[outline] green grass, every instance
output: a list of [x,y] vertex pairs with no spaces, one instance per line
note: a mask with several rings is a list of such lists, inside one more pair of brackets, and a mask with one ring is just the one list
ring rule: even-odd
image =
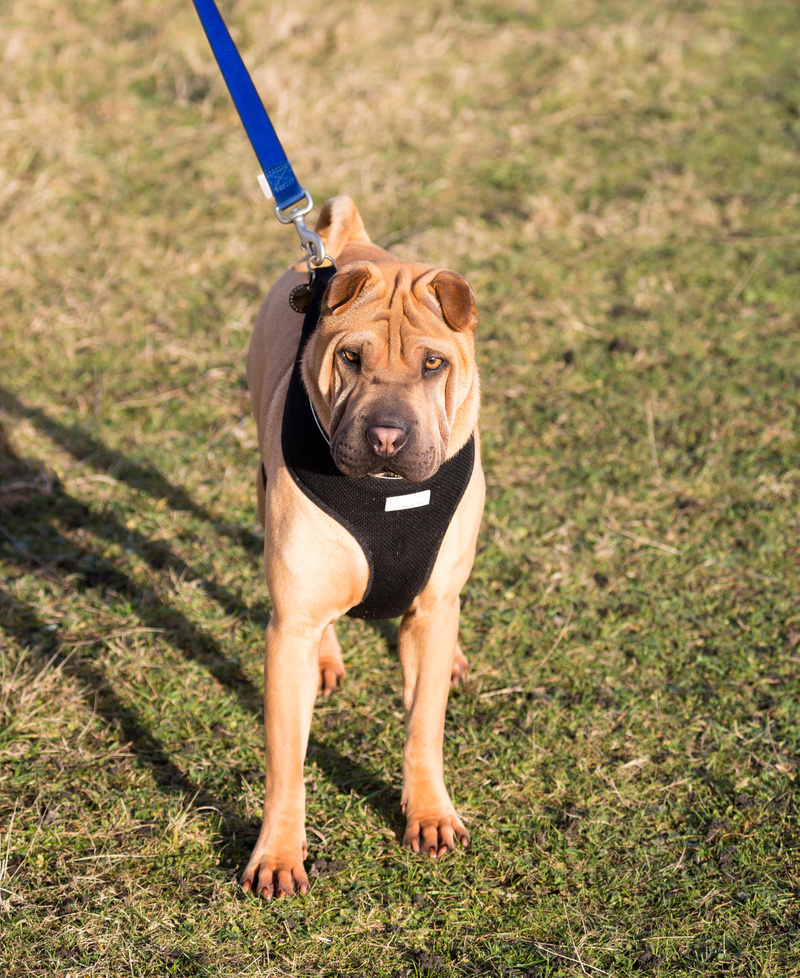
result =
[[343,622],[347,684],[316,710],[307,766],[310,896],[268,905],[243,895],[235,882],[258,832],[263,781],[260,672],[267,605],[254,505],[257,444],[243,374],[250,325],[266,287],[297,253],[295,235],[274,222],[254,181],[256,167],[189,3],[12,2],[0,10],[0,748],[0,976],[423,975],[572,976],[800,974],[798,779],[800,673],[799,258],[800,16],[793,0],[581,0],[568,4],[533,2],[257,4],[222,5],[301,179],[319,201],[339,192],[356,198],[371,234],[403,256],[457,268],[479,296],[487,507],[475,570],[464,596],[461,638],[473,672],[450,700],[445,748],[448,784],[473,836],[471,848],[434,865],[399,848],[402,709],[393,626]]

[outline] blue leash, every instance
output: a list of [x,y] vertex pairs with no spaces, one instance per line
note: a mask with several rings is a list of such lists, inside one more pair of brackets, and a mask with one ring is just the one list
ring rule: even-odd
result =
[[263,177],[276,200],[275,213],[281,223],[294,223],[300,236],[302,246],[308,253],[309,268],[321,265],[326,259],[324,246],[318,235],[306,227],[304,216],[313,208],[313,201],[309,192],[301,187],[237,49],[213,0],[193,0],[194,4],[210,45],[247,135],[263,170]]

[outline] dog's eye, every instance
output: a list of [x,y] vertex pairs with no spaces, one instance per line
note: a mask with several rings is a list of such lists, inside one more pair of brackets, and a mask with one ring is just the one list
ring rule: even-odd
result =
[[425,362],[425,369],[428,371],[434,371],[439,369],[444,364],[444,358],[437,356],[429,356]]
[[355,364],[360,364],[360,356],[357,352],[349,350],[345,350],[341,352],[343,357],[348,363]]

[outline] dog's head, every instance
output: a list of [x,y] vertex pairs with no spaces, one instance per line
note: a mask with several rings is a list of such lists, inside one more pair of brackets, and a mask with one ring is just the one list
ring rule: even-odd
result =
[[463,445],[478,422],[478,379],[474,351],[474,335],[477,319],[474,296],[466,280],[456,273],[425,265],[393,261],[357,261],[343,267],[331,280],[323,299],[320,324],[308,343],[303,360],[303,379],[318,417],[328,432],[333,459],[341,471],[352,478],[389,472],[415,483],[430,478],[442,463]]

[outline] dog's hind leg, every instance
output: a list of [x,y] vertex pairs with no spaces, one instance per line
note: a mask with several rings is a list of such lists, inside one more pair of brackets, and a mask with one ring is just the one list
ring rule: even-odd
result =
[[453,664],[451,674],[451,685],[456,686],[465,681],[467,677],[469,668],[467,659],[461,650],[460,643],[456,644]]
[[257,496],[257,508],[259,521],[263,529],[265,525],[265,499],[266,487],[265,482],[266,480],[263,462],[258,468],[256,480]]
[[326,628],[321,641],[319,653],[319,691],[327,698],[345,676],[345,670],[340,645],[336,636],[333,623]]

